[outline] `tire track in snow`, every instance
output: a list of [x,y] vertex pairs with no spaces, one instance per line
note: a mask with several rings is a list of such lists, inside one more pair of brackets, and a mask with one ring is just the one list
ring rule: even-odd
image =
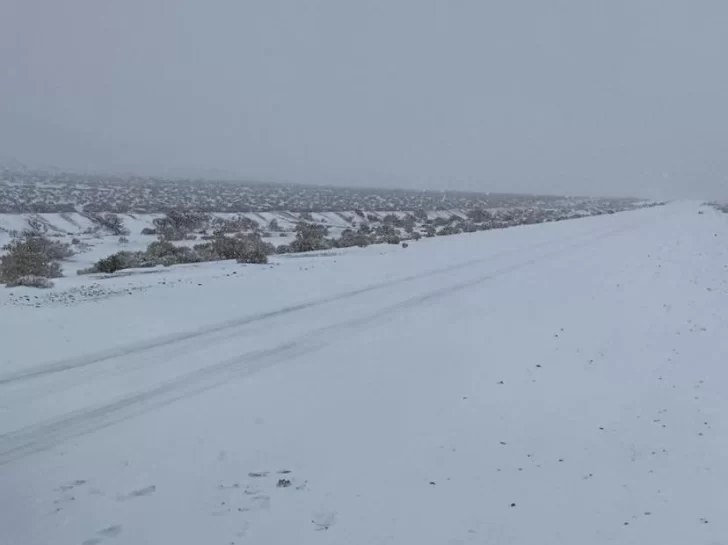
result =
[[462,282],[451,284],[382,308],[363,316],[322,327],[270,348],[246,353],[219,362],[178,377],[162,384],[103,405],[74,412],[49,421],[27,427],[0,436],[0,466],[34,453],[51,448],[69,439],[85,435],[188,397],[193,396],[269,367],[312,353],[345,339],[341,332],[357,334],[360,330],[360,326],[379,321],[382,317],[411,310],[419,306],[471,288],[491,280],[528,267],[542,261],[560,257],[566,253],[591,245],[599,240],[619,235],[639,227],[639,224],[607,230],[600,234],[589,234],[583,242],[584,234],[564,247],[540,253],[533,257]]
[[[244,317],[225,321],[193,330],[159,337],[133,344],[42,365],[30,369],[0,375],[0,386],[30,380],[48,375],[85,367],[115,359],[129,356],[193,340],[199,341],[204,337],[227,332],[230,336],[238,334],[237,329],[264,321],[354,298],[360,296],[453,272],[500,259],[534,249],[554,244],[564,244],[564,238],[529,245],[511,250],[502,251],[495,254],[466,261],[428,271],[399,278],[356,289],[339,294]],[[604,227],[578,235],[574,238],[591,237],[600,232],[604,231]],[[220,341],[216,336],[210,341]],[[194,348],[200,348],[201,344]]]

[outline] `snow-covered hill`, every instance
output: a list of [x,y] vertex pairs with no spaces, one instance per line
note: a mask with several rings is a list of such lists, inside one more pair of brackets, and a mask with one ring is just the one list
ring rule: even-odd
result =
[[[718,544],[728,535],[726,509],[728,410],[725,332],[728,328],[728,220],[716,211],[690,202],[626,213],[423,240],[407,248],[375,246],[311,255],[273,257],[269,266],[206,263],[96,281],[110,296],[65,307],[42,299],[89,288],[84,278],[62,278],[53,292],[0,289],[0,523],[3,544],[143,544],[450,544]],[[39,297],[37,307],[11,304],[10,298]]]

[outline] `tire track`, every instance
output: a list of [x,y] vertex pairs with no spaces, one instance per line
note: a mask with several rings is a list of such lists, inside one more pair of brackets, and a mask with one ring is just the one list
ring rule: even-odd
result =
[[567,253],[593,244],[599,240],[616,236],[634,229],[640,225],[633,225],[610,230],[600,234],[592,234],[584,241],[574,241],[562,248],[548,251],[468,280],[441,287],[382,308],[366,315],[316,329],[270,348],[242,354],[175,378],[162,384],[103,405],[77,411],[49,421],[34,425],[0,436],[0,466],[40,451],[46,450],[73,438],[88,434],[172,403],[204,392],[256,372],[323,349],[333,343],[345,341],[346,337],[342,333],[359,334],[361,326],[375,323],[385,316],[409,311],[422,305],[474,287],[494,279],[528,267],[542,261],[557,258]]

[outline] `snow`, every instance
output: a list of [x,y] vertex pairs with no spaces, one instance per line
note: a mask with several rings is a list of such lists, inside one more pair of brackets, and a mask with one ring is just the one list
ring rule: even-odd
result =
[[[728,217],[693,202],[634,212],[418,241],[407,248],[380,246],[297,257],[276,256],[269,266],[210,263],[107,278],[60,278],[52,296],[23,288],[0,292],[0,525],[4,544],[350,544],[697,544],[719,544],[726,538],[728,414],[726,248]],[[57,295],[87,288],[92,281],[108,295],[57,304]],[[30,307],[15,303],[25,295],[40,298]]]

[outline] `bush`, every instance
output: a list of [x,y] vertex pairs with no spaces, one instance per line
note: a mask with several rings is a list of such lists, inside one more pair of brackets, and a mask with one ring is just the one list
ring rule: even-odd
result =
[[486,210],[482,209],[475,209],[467,211],[467,215],[470,220],[476,223],[480,223],[490,221],[493,219],[493,215]]
[[118,243],[121,244],[127,244],[129,243],[129,239],[127,237],[123,236],[121,236],[120,238],[119,236]]
[[129,235],[129,230],[124,227],[123,219],[114,213],[108,213],[104,214],[93,214],[88,217],[95,223],[115,236],[124,236]]
[[26,222],[28,226],[23,232],[23,235],[28,236],[41,236],[46,234],[48,230],[48,226],[41,218],[36,216],[32,216],[27,219]]
[[8,252],[0,258],[0,282],[9,283],[15,283],[21,278],[30,276],[50,278],[62,277],[61,267],[57,260],[73,254],[68,244],[52,241],[42,236],[33,235],[26,233],[20,238],[14,240],[2,248]]
[[58,261],[67,259],[76,254],[70,244],[47,239],[41,237],[40,244],[45,246],[45,251],[50,259]]
[[358,246],[359,247],[367,247],[371,242],[370,237],[366,234],[360,231],[356,232],[350,229],[346,229],[341,234],[340,238],[334,242],[336,246],[342,248]]
[[293,252],[304,252],[327,249],[331,248],[331,242],[326,239],[328,232],[328,228],[321,225],[303,222],[299,222],[296,227],[296,239],[289,245]]
[[452,225],[448,225],[444,227],[436,234],[439,236],[445,236],[457,234],[461,233],[461,229],[459,227]]
[[13,281],[6,284],[8,288],[21,286],[45,289],[51,288],[55,285],[52,281],[45,277],[32,275],[27,275],[19,277]]
[[258,231],[259,225],[255,220],[240,215],[232,219],[215,218],[212,223],[213,224],[214,232],[219,235],[235,233],[243,231]]
[[146,227],[142,229],[141,234],[144,235],[150,235],[154,236],[158,235],[158,231],[155,229]]
[[144,252],[133,252],[123,251],[111,255],[98,261],[93,267],[80,272],[83,273],[113,273],[119,270],[138,267],[149,266],[144,258]]
[[192,231],[205,229],[210,222],[210,216],[204,213],[192,211],[185,211],[173,210],[168,212],[164,217],[155,219],[154,224],[158,235],[162,240],[173,241],[182,240]]
[[79,274],[100,273],[113,273],[122,269],[172,265],[234,259],[241,263],[266,263],[268,255],[274,253],[275,249],[273,245],[265,242],[256,234],[232,237],[218,236],[208,243],[198,244],[191,248],[186,246],[176,246],[168,241],[157,241],[150,243],[145,251],[141,252],[122,251],[100,260],[90,268],[79,272]]
[[241,263],[267,263],[267,256],[275,252],[274,245],[264,242],[258,234],[250,234],[248,235],[239,235],[233,238],[227,237],[217,237],[211,244],[213,253],[220,259],[234,259]]

